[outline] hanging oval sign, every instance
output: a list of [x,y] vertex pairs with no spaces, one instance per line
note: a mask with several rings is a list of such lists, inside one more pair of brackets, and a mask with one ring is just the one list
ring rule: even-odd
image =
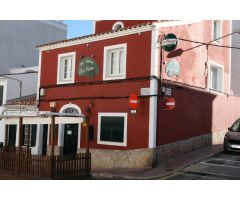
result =
[[90,57],[84,57],[83,59],[82,57],[78,66],[78,75],[81,76],[85,76],[89,78],[92,78],[99,74],[99,69],[97,64],[94,59],[93,59]]
[[164,50],[168,52],[170,52],[176,49],[178,43],[178,39],[176,35],[171,33],[170,33],[166,35],[165,35],[162,40],[161,43],[161,45],[163,49]]
[[166,72],[168,76],[169,77],[175,76],[173,75],[179,76],[180,72],[180,66],[177,60],[175,59],[173,59],[169,61],[166,66]]

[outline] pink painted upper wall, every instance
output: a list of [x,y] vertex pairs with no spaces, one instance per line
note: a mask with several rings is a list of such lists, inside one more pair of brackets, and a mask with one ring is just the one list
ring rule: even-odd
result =
[[[207,53],[206,44],[200,47],[194,48],[200,44],[179,40],[177,48],[174,52],[170,53],[164,52],[164,59],[165,65],[163,65],[163,78],[164,78],[204,88],[207,88],[208,80],[208,73],[209,71],[205,64],[207,61]],[[187,25],[163,28],[159,29],[166,34],[170,33],[174,33],[179,38],[195,41],[208,43],[208,42],[212,41],[213,35],[213,20],[204,20],[197,23]],[[230,46],[230,41],[231,37],[227,37],[222,39],[220,44],[216,42],[210,43],[218,46],[217,47],[209,46],[208,51],[208,60],[219,64],[224,66],[224,91],[225,93],[229,92],[229,82],[230,60],[230,51],[228,48],[218,47],[219,45],[223,45]],[[166,65],[171,59],[175,59],[179,62],[180,66],[180,75],[177,77],[168,77],[166,73]],[[231,21],[222,21],[222,36],[231,33],[230,26]],[[183,53],[179,54],[176,52],[181,52]]]

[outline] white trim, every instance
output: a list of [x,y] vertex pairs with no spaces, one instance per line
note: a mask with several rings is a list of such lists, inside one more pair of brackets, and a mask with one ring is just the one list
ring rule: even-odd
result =
[[[58,145],[60,147],[64,147],[64,134],[65,124],[68,124],[66,123],[62,124],[59,124],[59,130]],[[70,103],[68,104],[64,104],[66,105],[62,106],[59,112],[62,113],[63,113],[65,109],[69,108],[73,108],[77,110],[78,110],[79,114],[81,114],[81,110],[79,106],[75,104]],[[78,148],[80,148],[80,144],[81,132],[81,126],[78,122]]]
[[[220,37],[222,37],[223,31],[222,20],[212,20],[212,38],[210,39],[214,40],[214,21],[220,21],[221,28],[220,31]],[[212,42],[219,45],[222,44],[222,39],[218,39],[220,40],[218,40]]]
[[121,27],[124,28],[124,23],[120,21],[118,21],[114,23],[112,27],[113,32],[114,31],[116,26],[119,25],[123,26]]
[[100,35],[96,35],[80,39],[65,41],[61,42],[57,44],[51,44],[40,47],[38,47],[40,51],[44,51],[54,49],[65,47],[89,43],[104,40],[109,39],[116,38],[129,35],[136,34],[144,32],[151,31],[153,27],[157,26],[156,25],[159,27],[168,27],[186,25],[200,22],[203,20],[181,20],[181,21],[161,22],[156,22],[150,25],[143,26],[135,28],[133,28],[125,30],[118,31],[116,32],[104,33]]
[[81,145],[81,126],[82,125],[78,124],[78,139],[77,143],[78,141],[77,148],[80,149],[81,148],[80,143]]
[[0,85],[3,86],[3,94],[2,105],[6,104],[7,98],[7,91],[8,79],[6,78],[2,78],[4,79],[0,79]]
[[[83,118],[77,117],[55,117],[55,124],[79,124],[83,123]],[[30,118],[31,117],[27,118],[23,118],[23,124],[51,124],[51,118],[49,117],[34,117]],[[9,125],[14,124],[18,124],[19,118],[15,117],[17,118],[13,117],[15,118],[6,118],[5,121],[5,125],[7,124]]]
[[[232,50],[230,47],[229,52],[229,92],[227,93],[231,94],[231,78],[232,64]],[[229,30],[230,28],[229,32],[232,32],[232,20],[229,21],[229,27],[230,25]],[[232,35],[230,35],[230,43],[229,45],[231,48],[232,44]]]
[[47,146],[50,145],[50,124],[48,124],[47,137]]
[[42,142],[43,138],[43,125],[41,124],[35,124],[37,125],[36,136],[36,145],[32,147],[31,146],[31,150],[32,154],[41,155],[42,153],[42,144],[43,140]]
[[152,29],[151,25],[147,25],[149,26],[137,27],[139,28],[133,28],[128,30],[124,30],[115,32],[107,33],[101,35],[91,36],[93,37],[88,37],[81,39],[71,41],[62,42],[58,44],[54,44],[47,46],[39,47],[40,51],[44,51],[54,49],[65,47],[66,47],[83,44],[109,39],[116,38],[128,35],[137,34],[142,32],[146,32],[151,30]]
[[68,108],[76,108],[74,109],[78,110],[79,114],[81,114],[81,110],[79,106],[75,104],[70,103],[68,104],[64,104],[66,105],[62,106],[59,112],[59,113],[63,113],[64,110]]
[[[157,124],[157,98],[159,97],[153,96],[151,98],[150,96],[149,113],[149,138],[148,147],[151,148],[157,147],[156,146]],[[159,32],[159,28],[156,26],[155,26],[152,31],[151,46],[151,70],[150,75],[159,77],[159,70],[158,72],[159,66],[159,51],[158,44]],[[158,81],[154,79],[151,79],[150,82],[150,94],[153,95],[157,94],[158,88]]]
[[[223,93],[225,92],[224,81],[224,77],[225,75],[224,70],[224,66],[218,63],[211,60],[209,61],[208,72],[209,76],[208,77],[208,90],[212,92]],[[211,89],[210,87],[211,83],[211,70],[210,72],[211,68],[211,65],[213,65],[218,68],[221,68],[222,70],[222,90],[220,91]]]
[[41,82],[40,84],[41,72],[42,66],[41,68],[42,64],[41,66],[42,60],[42,53],[43,52],[39,51],[39,61],[38,68],[39,66],[38,71],[38,76],[37,91],[37,95],[36,99],[37,97],[37,102],[39,102],[40,96],[39,91]]
[[[104,51],[103,68],[103,80],[111,80],[122,79],[126,79],[126,72],[127,56],[127,43],[124,43],[122,44],[107,46],[104,47]],[[118,49],[119,48],[123,48],[125,53],[124,58],[124,63],[123,63],[124,65],[123,74],[114,76],[112,75],[108,75],[107,77],[107,73],[108,67],[107,68],[108,55],[108,51],[116,49]]]
[[[110,113],[100,112],[102,113],[98,113],[98,131],[97,140],[97,144],[109,145],[116,146],[127,146],[127,123],[128,119],[127,121],[128,114],[126,113]],[[115,116],[120,117],[124,117],[124,141],[122,143],[118,142],[113,142],[101,141],[100,138],[101,122],[101,118],[102,116],[117,117]]]
[[63,124],[59,124],[58,133],[58,137],[59,135],[58,140],[58,147],[63,147],[64,145],[64,131],[65,125]]
[[[57,82],[58,86],[60,84],[65,84],[74,83],[75,81],[75,75],[76,59],[76,52],[67,52],[69,53],[58,54],[58,58],[57,71]],[[61,69],[60,71],[61,65],[61,58],[64,57],[68,57],[68,56],[70,57],[71,55],[72,59],[72,78],[70,79],[61,80],[60,75],[61,77]]]
[[94,20],[93,25],[93,34],[97,33],[96,32],[96,20]]

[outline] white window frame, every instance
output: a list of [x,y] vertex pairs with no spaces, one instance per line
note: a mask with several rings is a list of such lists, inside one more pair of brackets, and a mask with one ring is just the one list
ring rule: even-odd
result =
[[[98,129],[97,144],[109,145],[116,146],[127,146],[127,122],[128,114],[126,113],[110,113],[100,112],[102,113],[98,113]],[[101,128],[101,117],[124,117],[124,131],[123,135],[124,139],[123,142],[114,142],[102,141],[100,140]]]
[[[57,84],[65,84],[74,83],[75,79],[75,74],[76,58],[76,52],[72,52],[68,53],[60,54],[58,56],[58,61],[57,78]],[[65,57],[72,57],[72,78],[64,79],[62,78],[64,71],[61,69],[62,65],[61,67],[61,62],[62,58],[64,58]]]
[[[208,82],[209,84],[208,85],[209,91],[217,92],[222,93],[224,92],[224,66],[220,64],[213,61],[210,61],[209,64],[209,68],[208,72],[209,76],[207,77],[209,77]],[[211,88],[211,80],[212,82],[211,77],[211,68],[213,67],[218,69],[218,70],[220,69],[222,73],[221,89],[222,90],[216,90]]]
[[222,43],[222,39],[216,40],[215,41],[214,35],[214,21],[220,21],[220,27],[221,25],[220,30],[220,37],[222,37],[222,20],[213,20],[212,23],[212,40],[214,40],[213,42],[217,44],[221,44]]
[[[123,43],[125,44],[121,44],[109,46],[104,47],[104,55],[103,72],[103,80],[113,80],[122,79],[126,79],[126,68],[127,52],[127,43]],[[110,66],[108,66],[109,56],[109,52],[119,49],[122,48],[123,48],[124,53],[123,64],[123,73],[118,75],[108,75],[108,70],[110,70]]]

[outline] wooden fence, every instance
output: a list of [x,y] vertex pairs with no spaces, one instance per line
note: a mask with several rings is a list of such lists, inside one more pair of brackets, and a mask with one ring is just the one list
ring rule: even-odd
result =
[[51,157],[49,156],[35,155],[31,155],[31,153],[27,153],[23,151],[20,154],[16,151],[12,151],[2,150],[0,153],[0,170],[3,170],[11,174],[33,177],[38,178],[46,178],[44,179],[53,178],[51,179],[58,178],[63,178],[80,177],[78,178],[85,177],[89,177],[91,174],[91,153],[82,153],[70,155],[60,155]]

